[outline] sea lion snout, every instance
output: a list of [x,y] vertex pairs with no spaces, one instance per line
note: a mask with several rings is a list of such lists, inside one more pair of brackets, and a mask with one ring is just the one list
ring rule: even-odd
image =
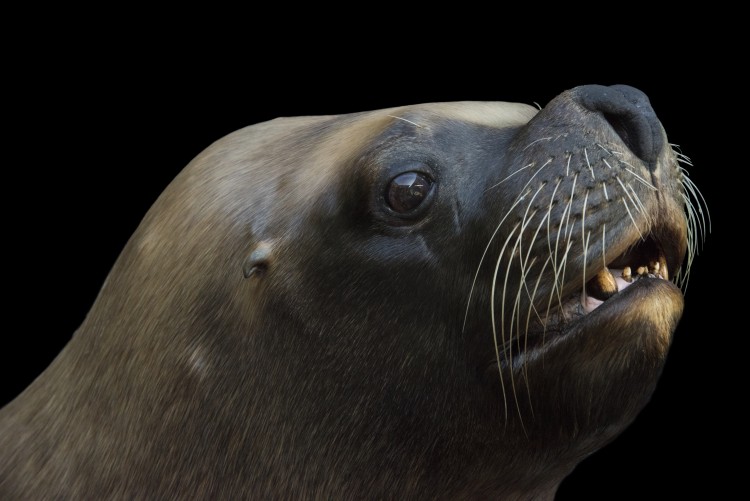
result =
[[656,113],[653,109],[647,96],[639,90],[633,87],[625,85],[604,86],[598,85],[586,85],[571,90],[574,97],[581,105],[592,112],[601,114],[630,150],[652,169],[665,144],[665,134]]

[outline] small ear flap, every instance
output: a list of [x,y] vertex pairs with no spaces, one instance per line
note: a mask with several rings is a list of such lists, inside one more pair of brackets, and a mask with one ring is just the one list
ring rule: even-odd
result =
[[243,264],[243,276],[247,278],[254,276],[258,278],[262,277],[269,269],[272,259],[273,246],[271,241],[266,240],[258,243],[253,250],[245,260]]

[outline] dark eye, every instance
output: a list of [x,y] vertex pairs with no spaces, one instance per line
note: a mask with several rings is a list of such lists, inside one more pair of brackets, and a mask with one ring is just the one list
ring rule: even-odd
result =
[[387,188],[386,198],[388,203],[393,210],[399,213],[407,213],[417,208],[432,190],[433,182],[430,178],[423,174],[418,172],[407,172],[397,176],[391,180]]

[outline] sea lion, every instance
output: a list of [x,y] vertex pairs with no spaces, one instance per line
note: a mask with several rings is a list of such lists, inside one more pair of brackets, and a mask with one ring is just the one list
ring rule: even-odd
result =
[[477,102],[433,103],[338,116],[284,118],[251,126],[222,138],[194,159],[160,196],[120,255],[84,323],[50,367],[21,395],[0,411],[0,494],[4,498],[266,498],[551,499],[560,481],[585,457],[621,433],[650,399],[683,308],[681,289],[703,227],[695,204],[702,204],[645,95],[628,86],[582,86],[562,93],[541,110],[524,104]]

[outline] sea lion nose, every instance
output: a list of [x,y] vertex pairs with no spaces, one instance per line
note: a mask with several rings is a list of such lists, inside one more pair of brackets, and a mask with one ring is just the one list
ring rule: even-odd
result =
[[646,95],[638,89],[625,85],[602,86],[598,85],[589,85],[576,88],[579,103],[592,112],[600,113],[620,137],[628,148],[648,165],[651,170],[655,168],[657,158],[664,147],[666,138],[662,127]]

